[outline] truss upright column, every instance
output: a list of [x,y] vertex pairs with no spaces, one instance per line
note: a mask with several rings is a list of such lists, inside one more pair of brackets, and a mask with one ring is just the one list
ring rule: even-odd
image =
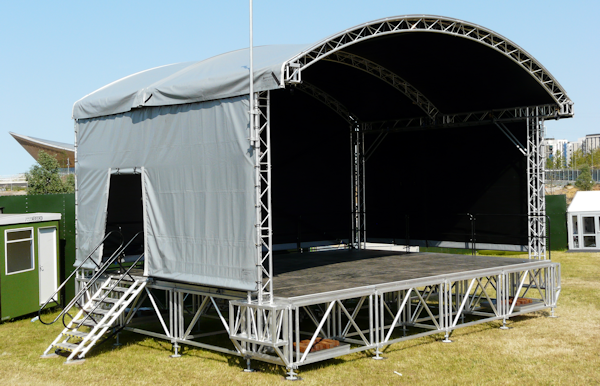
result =
[[273,296],[272,267],[272,227],[271,204],[271,168],[270,135],[270,92],[266,91],[254,94],[256,108],[252,130],[252,136],[254,151],[255,168],[256,210],[256,226],[257,241],[256,248],[258,300],[259,304],[266,302],[272,302]]
[[546,238],[545,197],[544,184],[545,180],[544,169],[545,159],[543,142],[544,134],[544,122],[539,117],[537,106],[536,108],[528,108],[527,115],[527,157],[528,201],[528,241],[529,259],[546,260]]
[[364,249],[366,241],[366,220],[365,183],[365,161],[364,138],[363,124],[354,124],[351,128],[352,175],[352,227],[350,244],[352,248],[359,249]]

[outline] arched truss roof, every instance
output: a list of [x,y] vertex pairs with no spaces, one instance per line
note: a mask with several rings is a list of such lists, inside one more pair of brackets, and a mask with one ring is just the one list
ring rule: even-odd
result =
[[382,80],[398,90],[411,100],[411,102],[417,105],[426,113],[429,118],[434,119],[439,111],[424,95],[408,82],[393,72],[382,66],[374,62],[362,57],[342,51],[337,51],[323,58],[323,60],[344,64],[368,73]]
[[356,124],[360,121],[356,114],[354,114],[342,103],[324,91],[308,82],[303,82],[295,86],[296,88],[317,100],[332,110],[348,123],[351,125]]
[[[290,84],[303,82],[303,73],[319,62],[331,61],[349,65],[378,77],[400,90],[415,104],[425,111],[428,118],[434,118],[442,107],[434,105],[431,100],[435,95],[428,95],[426,90],[419,89],[403,79],[404,74],[395,72],[393,68],[389,68],[368,57],[362,57],[352,52],[357,46],[369,44],[377,39],[422,35],[426,33],[461,38],[463,43],[454,38],[453,42],[465,48],[464,41],[475,43],[508,59],[521,70],[519,76],[524,73],[536,83],[546,96],[543,102],[539,101],[540,90],[536,90],[539,98],[526,106],[554,105],[553,117],[569,117],[573,115],[573,104],[560,84],[535,58],[513,42],[494,32],[478,25],[447,17],[409,15],[372,21],[341,32],[318,42],[283,64],[284,82]],[[408,40],[404,39],[396,46],[388,46],[390,51],[397,49]],[[419,53],[427,52],[429,46],[418,46]],[[444,115],[460,113],[458,111],[443,111]],[[410,55],[415,52],[406,52],[405,60],[411,60]],[[471,44],[465,52],[470,52],[476,48]],[[362,52],[376,52],[375,48],[370,50],[362,48]],[[504,59],[501,64],[505,68],[510,67]],[[494,77],[494,68],[490,68],[490,78]],[[518,94],[521,90],[514,89],[513,94]],[[511,109],[518,106],[500,106]],[[443,65],[444,58],[440,57],[440,64]]]

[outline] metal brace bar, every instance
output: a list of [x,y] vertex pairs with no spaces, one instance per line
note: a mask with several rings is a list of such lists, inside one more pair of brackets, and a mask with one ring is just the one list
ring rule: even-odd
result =
[[500,130],[517,148],[524,156],[527,156],[527,152],[525,148],[509,129],[501,122],[494,121],[494,123]]

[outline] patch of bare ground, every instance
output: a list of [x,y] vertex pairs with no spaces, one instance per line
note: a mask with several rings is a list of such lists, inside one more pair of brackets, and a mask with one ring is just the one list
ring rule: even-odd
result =
[[[566,195],[567,206],[571,203],[576,193],[579,189],[573,185],[560,185],[552,184],[548,181],[546,182],[545,191],[546,195]],[[592,191],[600,191],[600,184],[597,184],[592,187]]]

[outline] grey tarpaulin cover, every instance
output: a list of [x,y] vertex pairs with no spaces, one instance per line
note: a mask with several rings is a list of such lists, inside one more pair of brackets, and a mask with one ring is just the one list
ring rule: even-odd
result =
[[[146,274],[156,277],[200,284],[244,290],[256,290],[255,175],[253,153],[249,140],[249,95],[248,50],[240,50],[200,62],[170,65],[132,75],[106,86],[76,102],[73,108],[73,116],[76,121],[77,150],[77,260],[82,261],[102,239],[105,233],[110,175],[117,169],[142,170]],[[279,88],[282,75],[282,63],[302,51],[303,46],[273,46],[255,48],[255,91]]]

